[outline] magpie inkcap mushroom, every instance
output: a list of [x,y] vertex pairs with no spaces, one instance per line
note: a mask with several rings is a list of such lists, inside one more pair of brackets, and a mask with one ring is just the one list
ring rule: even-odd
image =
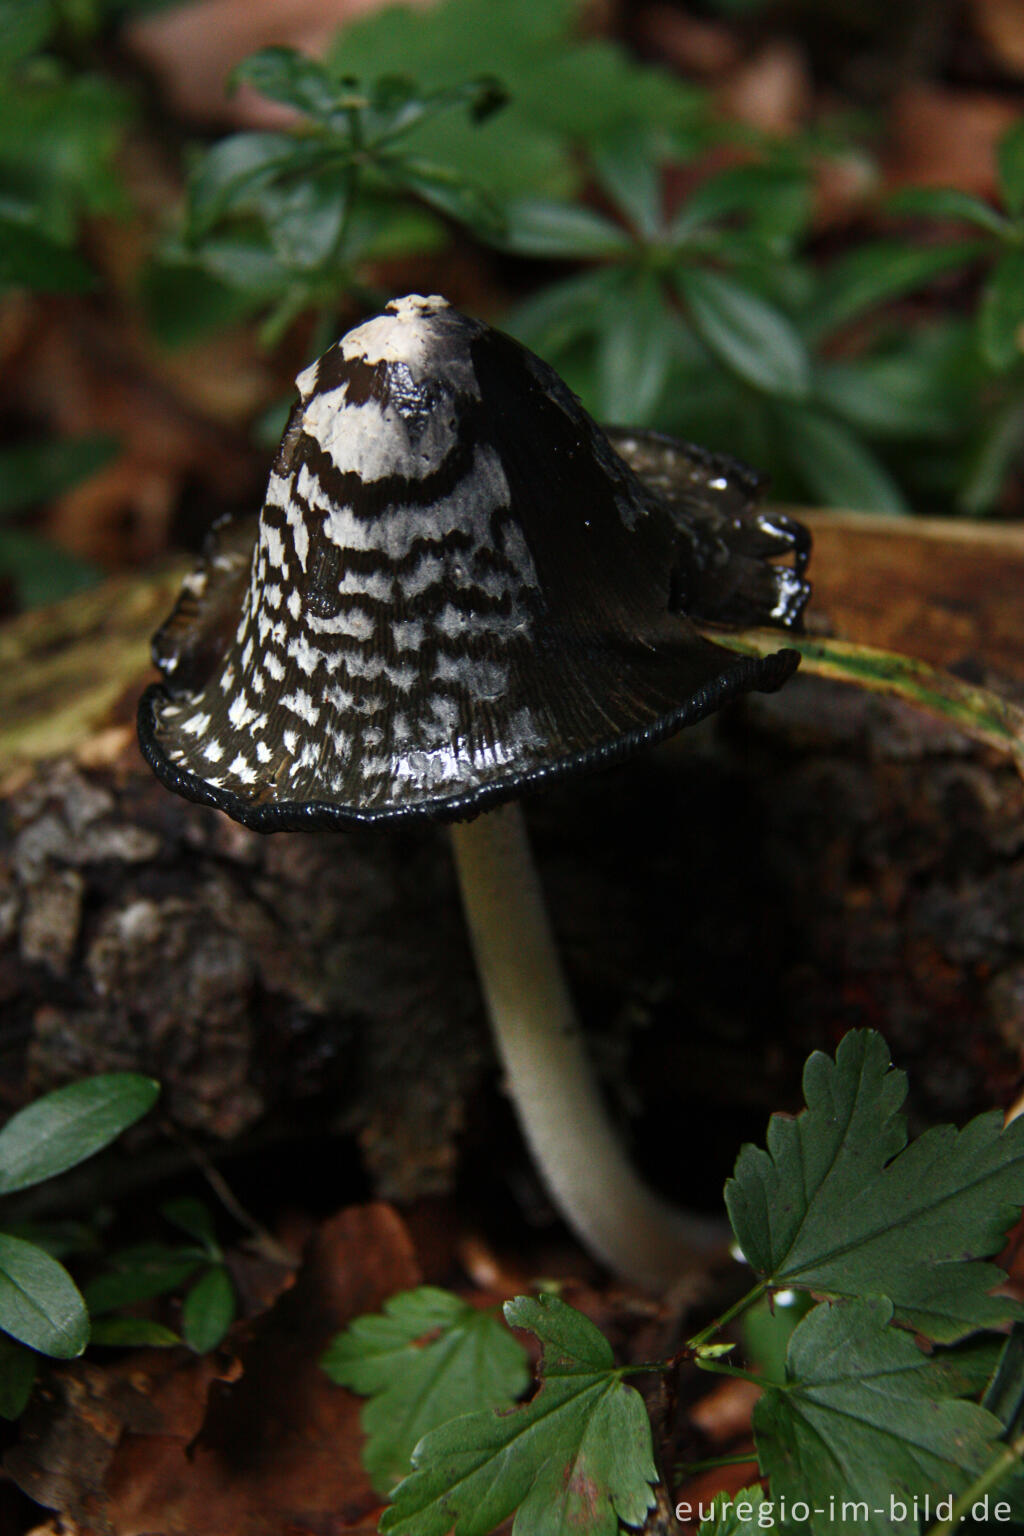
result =
[[408,296],[352,331],[298,377],[299,397],[274,463],[258,527],[219,527],[153,647],[163,678],[139,703],[142,752],[165,785],[261,831],[387,824],[425,818],[451,821],[465,906],[509,1084],[528,1140],[556,1202],[587,1243],[616,1270],[651,1284],[672,1279],[712,1237],[710,1229],[665,1207],[640,1185],[615,1142],[583,1051],[513,801],[526,789],[610,763],[699,719],[745,691],[777,689],[798,665],[795,650],[746,658],[704,639],[692,622],[797,624],[807,599],[808,538],[799,524],[755,510],[756,481],[743,467],[652,433],[603,434],[552,369],[510,338],[450,308],[443,298]]

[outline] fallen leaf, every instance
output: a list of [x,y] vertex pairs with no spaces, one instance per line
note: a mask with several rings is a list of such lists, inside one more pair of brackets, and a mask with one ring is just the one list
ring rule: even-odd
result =
[[380,1501],[371,1489],[361,1464],[360,1398],[331,1384],[318,1363],[327,1341],[357,1315],[377,1310],[390,1294],[416,1285],[420,1278],[411,1240],[398,1214],[384,1204],[350,1208],[321,1226],[311,1239],[293,1286],[251,1326],[231,1370],[224,1369],[224,1355],[195,1359],[180,1352],[142,1352],[107,1370],[89,1363],[53,1375],[64,1398],[63,1413],[47,1425],[40,1403],[35,1408],[30,1441],[9,1454],[9,1471],[24,1491],[78,1524],[79,1536],[210,1536],[236,1530],[262,1536],[369,1536],[380,1515]]

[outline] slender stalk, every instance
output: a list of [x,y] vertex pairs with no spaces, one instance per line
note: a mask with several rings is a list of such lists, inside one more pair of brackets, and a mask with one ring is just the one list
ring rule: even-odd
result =
[[744,1312],[761,1298],[767,1288],[767,1282],[762,1280],[757,1282],[754,1286],[698,1333],[688,1340],[685,1347],[689,1351],[696,1351],[737,1316]]
[[588,1250],[620,1276],[660,1290],[706,1269],[709,1257],[725,1250],[723,1225],[675,1210],[641,1183],[617,1139],[586,1052],[557,953],[518,805],[510,805],[453,828],[452,838],[466,916],[506,1080],[525,1137],[553,1202]]
[[926,1536],[952,1536],[974,1505],[1019,1468],[1024,1451],[1024,1434],[1009,1443],[1000,1454],[953,1503],[949,1519],[933,1524]]

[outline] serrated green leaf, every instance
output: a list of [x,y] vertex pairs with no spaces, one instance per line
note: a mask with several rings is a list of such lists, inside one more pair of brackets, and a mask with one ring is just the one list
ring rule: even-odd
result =
[[785,407],[778,412],[784,427],[785,453],[811,494],[827,505],[856,510],[902,514],[908,510],[899,486],[870,447],[845,423],[815,410]]
[[415,1451],[414,1472],[399,1485],[379,1529],[402,1536],[484,1536],[516,1509],[514,1536],[616,1536],[620,1524],[639,1526],[654,1502],[652,1487],[656,1480],[648,1416],[638,1392],[623,1383],[624,1370],[613,1367],[610,1348],[597,1329],[556,1297],[519,1298],[505,1306],[510,1324],[528,1328],[544,1341],[541,1388],[528,1405],[512,1410],[468,1414],[428,1434]]
[[176,1346],[182,1342],[181,1338],[171,1329],[151,1319],[130,1317],[94,1318],[90,1330],[90,1344],[118,1348],[164,1348]]
[[677,274],[677,285],[695,331],[712,353],[744,382],[767,394],[788,399],[803,399],[810,385],[810,364],[804,345],[790,321],[777,309],[731,277],[708,270],[686,269]]
[[713,1506],[713,1512],[703,1519],[697,1536],[759,1536],[766,1526],[759,1523],[758,1512],[766,1501],[761,1486],[755,1485],[740,1490],[734,1494],[717,1493],[701,1501],[702,1507]]
[[990,366],[1004,372],[1024,356],[1024,248],[1013,246],[1006,249],[1000,257],[985,285],[978,314],[979,339],[983,356]]
[[64,1172],[108,1145],[123,1131],[147,1113],[159,1095],[159,1083],[134,1073],[111,1073],[84,1079],[49,1093],[14,1115],[0,1131],[0,1195],[22,1189]]
[[43,1250],[18,1238],[0,1233],[0,1329],[32,1348],[55,1358],[68,1359],[80,1354],[88,1341],[89,1323],[84,1300],[66,1270]]
[[359,1318],[328,1347],[321,1364],[334,1382],[374,1399],[363,1409],[362,1424],[368,1439],[363,1461],[376,1489],[385,1494],[408,1472],[416,1444],[431,1430],[464,1412],[509,1406],[526,1388],[529,1377],[523,1349],[496,1317],[473,1308],[453,1294],[427,1286],[389,1298],[381,1313]]
[[933,1500],[963,1491],[993,1456],[1001,1425],[986,1409],[951,1396],[948,1385],[910,1335],[889,1325],[892,1305],[884,1297],[817,1306],[795,1331],[788,1351],[786,1385],[768,1387],[754,1408],[753,1427],[760,1463],[771,1479],[772,1499],[809,1500],[814,1510],[809,1525],[817,1536],[917,1536],[920,1524],[912,1500],[931,1493]]
[[1005,204],[1012,215],[1019,216],[1024,210],[1024,120],[1010,128],[999,141],[997,152],[997,162],[1000,186]]
[[1003,235],[1008,227],[1005,218],[985,201],[959,188],[947,187],[913,186],[899,191],[886,200],[886,209],[892,213],[934,217],[970,223],[993,234]]
[[182,1334],[187,1345],[197,1353],[204,1354],[214,1349],[220,1344],[235,1318],[236,1310],[235,1292],[229,1275],[224,1265],[214,1265],[209,1268],[189,1290],[182,1307]]
[[843,1039],[834,1059],[815,1051],[803,1071],[806,1108],[795,1118],[771,1117],[766,1150],[744,1145],[726,1189],[726,1203],[736,1237],[749,1263],[772,1286],[792,1286],[840,1296],[887,1295],[903,1320],[934,1340],[948,1342],[1018,1315],[1017,1303],[988,1294],[1004,1276],[983,1258],[998,1252],[1024,1198],[1024,1122],[1003,1127],[998,1110],[978,1117],[959,1133],[951,1125],[930,1129],[908,1146],[902,1106],[906,1092],[905,1075],[891,1067],[886,1042],[873,1031],[853,1031]]
[[0,1335],[0,1416],[8,1420],[15,1420],[20,1417],[27,1405],[36,1378],[37,1358],[35,1353],[12,1338]]

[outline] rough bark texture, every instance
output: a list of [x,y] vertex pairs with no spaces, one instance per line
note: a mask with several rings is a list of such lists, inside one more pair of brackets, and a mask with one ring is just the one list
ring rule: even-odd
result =
[[[0,645],[0,1093],[8,1109],[72,1075],[131,1066],[161,1077],[168,1119],[212,1144],[331,1129],[355,1135],[373,1188],[399,1198],[450,1187],[459,1158],[509,1145],[509,1118],[499,1105],[444,833],[260,836],[163,792],[137,759],[129,718],[146,670],[144,638],[166,606],[172,581],[126,583],[10,626]],[[594,1047],[650,1175],[671,1193],[691,1186],[696,1162],[712,1199],[742,1137],[759,1134],[766,1110],[796,1102],[802,1057],[859,1024],[881,1028],[913,1081],[918,1119],[957,1117],[1015,1096],[1024,1058],[1024,787],[1010,763],[906,708],[800,676],[778,696],[754,699],[621,769],[537,798],[529,810],[555,920]],[[817,518],[817,614],[850,638],[914,652],[1020,696],[1024,693],[1024,535]]]

